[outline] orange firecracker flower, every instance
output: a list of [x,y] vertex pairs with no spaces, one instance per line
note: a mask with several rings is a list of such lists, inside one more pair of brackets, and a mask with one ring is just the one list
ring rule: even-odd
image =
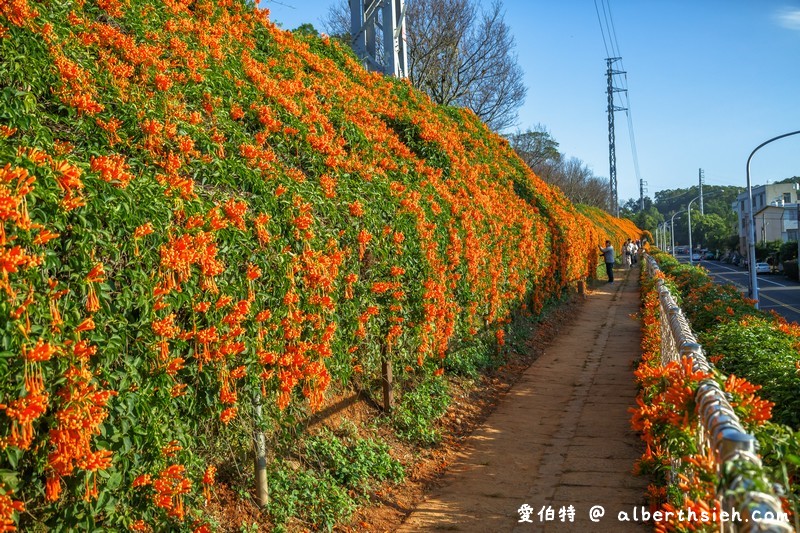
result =
[[153,224],[150,222],[145,223],[145,224],[138,226],[135,230],[133,235],[134,239],[141,238],[154,232]]
[[111,183],[120,188],[126,188],[134,178],[124,157],[120,155],[96,156],[91,159],[90,167],[92,171],[99,173],[99,177],[104,181]]
[[363,206],[357,199],[348,206],[350,215],[361,218],[364,214]]
[[89,317],[82,321],[77,327],[75,331],[78,332],[94,330],[95,328],[95,324],[93,318]]
[[261,269],[256,265],[252,264],[248,264],[247,269],[247,276],[248,280],[254,280],[259,278],[262,274]]
[[223,410],[220,415],[220,419],[223,423],[227,425],[230,421],[236,417],[238,413],[238,407],[231,407]]
[[157,506],[166,510],[168,515],[182,521],[185,515],[185,510],[183,502],[183,495],[188,493],[193,483],[185,477],[185,466],[177,464],[168,467],[160,473],[158,478],[153,481],[153,487],[156,493],[153,497],[154,502]]
[[214,465],[208,465],[205,471],[202,479],[203,487],[203,491],[206,502],[210,501],[211,497],[211,487],[215,486],[216,480],[216,474],[217,470]]
[[46,229],[42,229],[33,240],[33,244],[39,245],[43,245],[52,240],[58,238],[61,234],[52,232]]

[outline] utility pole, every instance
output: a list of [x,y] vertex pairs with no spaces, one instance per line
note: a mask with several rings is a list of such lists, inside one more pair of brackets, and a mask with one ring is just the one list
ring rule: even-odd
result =
[[645,194],[647,191],[647,182],[642,179],[640,179],[640,207],[643,212],[645,208],[645,204],[644,200]]
[[628,108],[619,107],[614,104],[614,92],[624,92],[624,89],[614,87],[613,75],[625,74],[625,72],[614,70],[613,66],[615,62],[621,60],[621,57],[606,58],[607,66],[607,102],[608,124],[609,156],[609,175],[610,187],[611,211],[613,215],[619,217],[619,207],[616,168],[615,141],[614,118],[615,111],[624,111]]
[[[372,71],[382,72],[386,75],[401,78],[408,77],[408,69],[405,16],[406,12],[405,0],[349,0],[351,15],[351,24],[352,46],[356,54],[364,63],[365,68]],[[379,31],[382,35],[382,40],[378,39]]]
[[700,201],[699,206],[700,204],[700,210],[702,215],[704,215],[703,189],[704,179],[704,172],[702,168],[699,168],[699,185]]

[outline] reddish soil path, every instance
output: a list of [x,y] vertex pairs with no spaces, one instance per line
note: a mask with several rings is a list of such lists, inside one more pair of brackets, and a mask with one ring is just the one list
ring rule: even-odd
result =
[[[559,334],[502,400],[496,410],[469,439],[437,487],[407,517],[397,531],[408,532],[431,531],[590,531],[648,531],[652,528],[639,522],[620,522],[617,517],[621,511],[632,517],[633,509],[641,507],[647,480],[631,475],[632,466],[642,452],[641,442],[630,428],[628,408],[633,405],[636,392],[631,365],[640,353],[640,323],[632,317],[639,307],[638,269],[628,272],[619,271],[615,284],[597,283],[569,325],[563,326]],[[590,507],[602,505],[606,514],[597,523],[589,520]],[[531,507],[530,522],[520,522],[519,508],[525,504]],[[561,522],[559,510],[574,507],[574,522],[567,513]],[[555,515],[548,521],[548,505]]]

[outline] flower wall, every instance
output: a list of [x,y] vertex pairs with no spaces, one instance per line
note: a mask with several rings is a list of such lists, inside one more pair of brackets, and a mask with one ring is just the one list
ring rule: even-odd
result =
[[[203,501],[212,498],[217,467],[212,450],[227,439],[248,439],[255,424],[265,430],[298,421],[296,413],[322,408],[332,383],[342,387],[376,378],[383,357],[393,361],[399,386],[412,387],[416,376],[439,373],[451,343],[487,335],[501,341],[511,312],[523,306],[537,312],[573,282],[593,274],[599,256],[595,246],[608,238],[617,243],[641,233],[631,222],[576,207],[530,172],[503,141],[466,110],[437,107],[406,83],[365,72],[348,50],[330,40],[295,36],[274,26],[266,11],[242,1],[111,0],[50,2],[0,0],[0,377],[0,520],[5,528],[43,524],[51,529],[204,529]],[[264,405],[262,419],[253,415],[253,401]]]

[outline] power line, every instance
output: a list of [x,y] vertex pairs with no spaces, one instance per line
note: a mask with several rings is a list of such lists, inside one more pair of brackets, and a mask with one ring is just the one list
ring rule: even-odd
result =
[[604,47],[606,52],[606,56],[608,57],[610,56],[606,39],[605,34],[604,27],[602,22],[597,4],[597,0],[595,0],[594,3],[598,19],[598,22],[600,26]]
[[[604,8],[604,12],[608,11],[607,12],[607,28],[609,28],[609,35],[611,36],[612,50],[616,56],[621,56],[620,49],[619,45],[617,40],[616,33],[611,12],[610,4],[607,0],[603,0]],[[621,64],[621,68],[625,66]]]
[[[631,109],[629,100],[626,97],[627,103],[627,108],[626,113],[633,159],[635,176],[640,186],[640,200],[642,211],[644,208],[644,194],[646,191],[646,182],[643,181],[641,177],[640,172],[633,125]],[[627,90],[625,94],[627,95]]]
[[[617,198],[616,187],[616,159],[613,134],[613,112],[619,110],[625,110],[626,114],[635,178],[639,185],[640,201],[641,208],[644,208],[645,183],[641,176],[635,138],[628,85],[627,75],[623,62],[610,5],[610,0],[601,0],[599,8],[597,0],[594,3],[606,53],[608,66],[607,74],[609,78],[608,83],[609,142],[610,178],[613,198]],[[613,101],[613,92],[623,92],[625,106],[616,106]],[[619,70],[611,69],[611,63],[618,61]],[[609,57],[609,46],[613,55],[613,57]],[[602,18],[600,13],[601,9],[603,13]]]

